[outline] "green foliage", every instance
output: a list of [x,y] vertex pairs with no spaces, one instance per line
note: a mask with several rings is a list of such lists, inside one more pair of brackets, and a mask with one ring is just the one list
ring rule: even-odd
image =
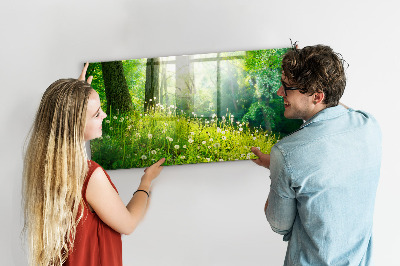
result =
[[[145,59],[135,59],[133,60],[126,60],[122,61],[125,79],[128,86],[129,92],[131,97],[134,110],[139,113],[143,112],[144,87],[145,83]],[[107,110],[107,103],[101,63],[90,63],[87,71],[86,78],[93,75],[93,79],[91,85],[99,94],[101,102],[101,107],[103,110]]]
[[106,112],[109,113],[112,111],[128,112],[133,110],[132,102],[124,74],[123,65],[121,61],[112,61],[108,62],[101,62],[102,67],[103,77],[104,82],[107,101],[107,107]]
[[107,109],[107,105],[105,89],[103,77],[102,68],[101,63],[90,63],[88,67],[86,75],[86,80],[89,76],[93,76],[93,79],[91,85],[93,89],[94,89],[98,92],[100,99],[101,103],[101,107],[104,111],[105,110]]
[[158,108],[152,112],[144,115],[130,114],[111,115],[107,117],[103,126],[103,138],[91,141],[92,159],[99,163],[106,169],[130,168],[135,167],[146,167],[165,156],[166,160],[165,165],[186,164],[210,162],[253,159],[257,157],[249,151],[252,146],[259,147],[261,151],[268,153],[277,140],[276,136],[263,131],[260,127],[251,129],[247,124],[235,120],[234,116],[230,115],[219,120],[216,116],[210,119],[198,117],[193,118],[176,115],[176,108]]
[[[265,102],[259,101],[260,102],[256,102],[252,103],[247,113],[243,116],[242,121],[251,122],[251,124],[259,125],[263,128],[271,128],[271,131],[275,131],[276,123],[276,113],[274,109],[269,106],[267,106]],[[266,124],[269,123],[269,125]]]
[[248,83],[249,88],[252,88],[252,96],[249,96],[251,102],[245,113],[242,117],[242,121],[248,121],[251,126],[256,126],[261,125],[263,129],[275,132],[280,132],[283,136],[292,132],[298,128],[302,122],[301,120],[289,120],[285,118],[283,114],[284,112],[283,99],[276,94],[281,84],[281,68],[282,56],[287,52],[288,48],[283,48],[281,49],[275,49],[251,51],[247,52],[244,61],[244,68],[248,76]]
[[272,70],[276,69],[280,69],[281,67],[282,56],[287,52],[288,48],[284,48],[280,49],[257,50],[246,52],[246,58],[245,62],[246,70],[250,72],[255,71],[255,72],[259,71],[263,71],[267,69],[271,69]]
[[144,89],[145,85],[146,73],[146,64],[145,66],[146,60],[144,59],[135,59],[133,60],[126,60],[122,61],[124,70],[125,77],[129,90],[132,101],[133,106],[133,110],[139,113],[143,113],[143,100],[145,97],[145,91]]

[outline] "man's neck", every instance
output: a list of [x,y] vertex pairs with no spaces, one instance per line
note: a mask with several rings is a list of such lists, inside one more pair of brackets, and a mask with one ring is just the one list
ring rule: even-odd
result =
[[307,121],[313,117],[318,113],[323,110],[327,108],[326,104],[317,104],[310,114],[305,121]]

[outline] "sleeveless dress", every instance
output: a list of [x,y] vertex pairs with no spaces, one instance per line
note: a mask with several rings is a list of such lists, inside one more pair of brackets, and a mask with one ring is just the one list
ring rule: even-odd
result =
[[[83,216],[77,227],[74,245],[73,249],[70,253],[66,261],[63,265],[86,266],[96,266],[100,265],[105,266],[114,266],[122,265],[122,248],[121,235],[106,224],[99,218],[95,212],[91,212],[89,205],[86,199],[86,194],[87,186],[91,176],[96,168],[101,166],[93,161],[88,161],[89,167],[88,173],[82,188],[82,194],[84,205]],[[108,174],[104,171],[114,189],[118,192],[111,180]]]

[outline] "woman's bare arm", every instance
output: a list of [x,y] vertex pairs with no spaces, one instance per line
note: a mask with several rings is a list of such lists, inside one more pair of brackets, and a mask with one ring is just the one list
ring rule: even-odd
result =
[[[132,233],[143,217],[145,213],[148,202],[148,197],[146,193],[142,191],[135,193],[126,207],[118,194],[112,186],[102,168],[98,167],[93,173],[88,183],[86,194],[87,201],[102,221],[119,233],[128,235],[128,234]],[[163,158],[145,170],[145,173],[142,178],[138,190],[144,190],[149,192],[152,180],[154,180],[159,174],[163,167],[160,165],[166,160]]]

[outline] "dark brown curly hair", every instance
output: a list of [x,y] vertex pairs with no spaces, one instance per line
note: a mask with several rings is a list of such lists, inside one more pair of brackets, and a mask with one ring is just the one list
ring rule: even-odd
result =
[[295,87],[302,88],[298,91],[302,93],[308,93],[311,95],[316,92],[323,92],[325,96],[324,102],[323,103],[330,107],[338,105],[339,101],[343,94],[346,84],[346,78],[344,68],[344,63],[347,64],[340,54],[334,52],[329,46],[319,45],[305,47],[301,49],[296,49],[296,42],[291,49],[284,55],[282,63],[282,69],[284,74],[290,83],[295,84]]

